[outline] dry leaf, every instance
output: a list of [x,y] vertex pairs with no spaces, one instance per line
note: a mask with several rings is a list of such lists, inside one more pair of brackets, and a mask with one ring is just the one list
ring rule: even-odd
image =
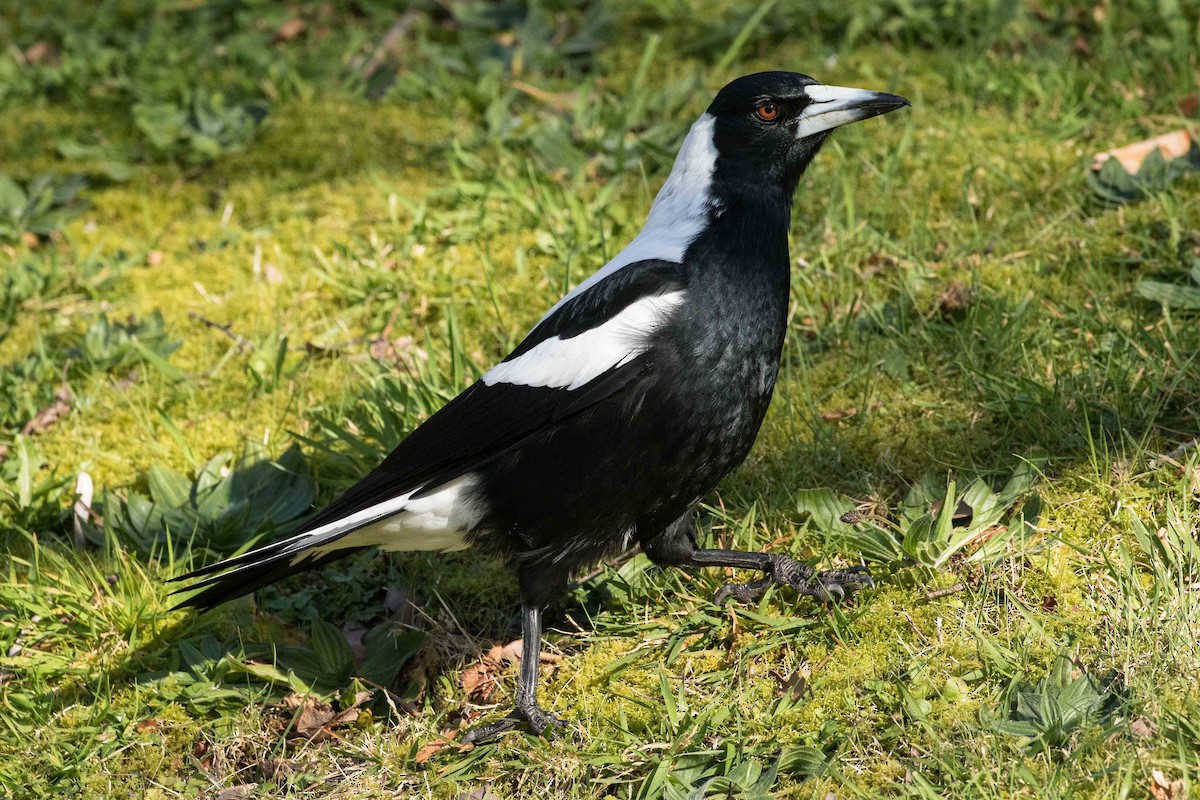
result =
[[1178,130],[1163,135],[1095,154],[1091,165],[1093,171],[1099,171],[1108,160],[1115,158],[1129,174],[1136,174],[1147,157],[1156,150],[1160,151],[1165,161],[1189,154],[1193,139],[1187,130]]
[[35,66],[43,64],[56,65],[59,61],[59,53],[52,43],[44,40],[39,40],[23,51],[22,55],[27,65],[31,66]]
[[374,693],[370,691],[357,692],[352,704],[341,711],[335,711],[330,704],[321,702],[310,695],[304,696],[293,694],[286,697],[283,702],[284,706],[298,712],[293,716],[294,722],[288,738],[303,738],[313,742],[319,742],[330,737],[336,737],[332,730],[333,727],[354,722],[359,716],[358,707],[370,699]]
[[290,40],[299,36],[306,28],[306,24],[302,19],[294,18],[282,24],[275,34],[273,39],[273,43]]
[[164,252],[160,250],[152,250],[147,253],[146,260],[148,266],[153,267],[159,266],[164,262],[165,256]]
[[490,788],[483,786],[474,789],[468,792],[461,792],[456,798],[456,800],[501,800],[498,796],[490,791]]
[[1150,791],[1155,800],[1182,800],[1185,796],[1185,783],[1183,779],[1169,781],[1161,770],[1156,769],[1152,771]]
[[470,749],[461,747],[457,743],[443,735],[443,738],[428,743],[420,749],[414,757],[414,762],[418,764],[425,763],[436,754],[447,747],[460,747],[460,752],[464,749]]
[[953,281],[946,286],[937,302],[937,311],[944,320],[961,316],[970,306],[976,298],[976,292],[959,281]]
[[1144,739],[1152,738],[1157,735],[1158,729],[1155,723],[1147,718],[1143,717],[1138,717],[1131,722],[1130,727],[1130,731],[1133,736],[1137,738]]
[[74,400],[72,392],[66,383],[62,383],[59,387],[51,404],[40,410],[22,429],[22,435],[30,435],[44,432],[70,411]]
[[214,796],[214,800],[245,800],[253,796],[253,791],[258,785],[255,783],[234,786],[223,789]]
[[297,771],[297,765],[291,761],[280,758],[271,758],[258,761],[258,768],[264,778],[270,780],[277,777],[281,778],[285,778]]

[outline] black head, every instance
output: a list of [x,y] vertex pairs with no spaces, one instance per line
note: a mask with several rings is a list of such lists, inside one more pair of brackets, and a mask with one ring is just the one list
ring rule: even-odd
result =
[[830,132],[839,126],[889,112],[910,104],[906,99],[892,94],[824,85],[801,73],[774,71],[748,75],[732,81],[719,92],[706,113],[713,118],[713,143],[717,152],[714,181],[723,193],[758,196],[783,192],[788,203],[801,175]]

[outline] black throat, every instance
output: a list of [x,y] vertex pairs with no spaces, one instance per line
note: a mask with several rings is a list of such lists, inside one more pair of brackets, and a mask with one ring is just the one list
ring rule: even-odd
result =
[[776,192],[764,192],[757,198],[741,193],[726,196],[712,214],[708,227],[692,242],[683,259],[687,277],[689,312],[681,315],[681,349],[691,361],[697,374],[704,376],[703,382],[735,388],[736,398],[751,405],[753,417],[761,418],[773,388],[785,335],[789,290],[788,225],[791,205]]

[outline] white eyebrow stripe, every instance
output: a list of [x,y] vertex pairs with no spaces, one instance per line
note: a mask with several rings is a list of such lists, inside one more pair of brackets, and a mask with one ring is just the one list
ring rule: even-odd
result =
[[577,335],[566,338],[555,336],[548,338],[514,359],[500,363],[484,374],[481,379],[488,386],[500,383],[542,387],[576,389],[607,372],[631,361],[649,348],[651,336],[669,313],[683,302],[685,291],[677,290],[639,299],[602,324]]

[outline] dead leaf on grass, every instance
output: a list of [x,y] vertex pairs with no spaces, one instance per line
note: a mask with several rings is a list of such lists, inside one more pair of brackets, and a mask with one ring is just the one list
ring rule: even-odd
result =
[[482,786],[474,789],[468,792],[462,792],[456,796],[456,800],[500,800],[499,796],[491,792],[490,787]]
[[423,764],[427,762],[440,751],[449,747],[458,747],[464,749],[450,738],[441,738],[426,744],[420,749],[414,758],[414,762],[418,764]]
[[214,800],[245,800],[253,796],[253,792],[257,785],[256,783],[252,783],[228,787],[220,791],[214,796]]
[[1188,155],[1192,145],[1192,135],[1186,130],[1178,130],[1172,132],[1095,154],[1092,161],[1092,170],[1098,172],[1109,159],[1116,159],[1125,171],[1132,175],[1137,173],[1148,156],[1157,149],[1165,161]]
[[959,281],[952,281],[946,286],[937,302],[937,311],[943,319],[951,319],[960,317],[975,301],[977,294],[974,290]]
[[306,24],[303,19],[293,18],[283,23],[276,31],[273,38],[273,43],[277,43],[294,39],[304,32],[306,28]]
[[1150,791],[1155,800],[1182,800],[1185,796],[1185,783],[1184,779],[1169,780],[1161,770],[1156,769],[1152,771]]
[[74,400],[73,394],[66,383],[62,383],[57,390],[53,401],[48,405],[40,410],[22,429],[21,433],[27,436],[44,432],[50,428],[70,411]]
[[36,66],[44,64],[51,66],[57,65],[60,60],[60,54],[56,47],[48,41],[39,40],[24,50],[22,56],[28,66]]
[[1133,736],[1140,739],[1147,739],[1152,738],[1157,735],[1158,729],[1157,725],[1150,719],[1143,717],[1138,717],[1131,722],[1130,727],[1130,731]]
[[293,712],[293,724],[288,738],[302,738],[312,742],[319,742],[331,737],[338,737],[332,730],[335,726],[350,724],[359,718],[358,707],[372,698],[373,691],[361,691],[356,694],[352,703],[346,708],[340,711],[335,710],[331,704],[322,702],[310,695],[291,694],[284,699],[283,705]]

